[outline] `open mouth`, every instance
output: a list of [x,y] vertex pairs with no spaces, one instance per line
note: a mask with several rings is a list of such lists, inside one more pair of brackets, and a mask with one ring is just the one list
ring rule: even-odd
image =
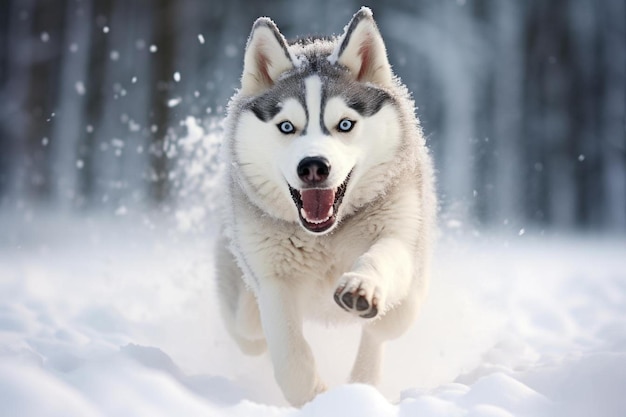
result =
[[314,188],[299,190],[295,189],[289,185],[290,192],[298,210],[301,223],[308,231],[315,233],[322,233],[328,230],[335,224],[337,212],[345,193],[350,174],[349,173],[345,180],[341,185],[335,189],[324,189]]

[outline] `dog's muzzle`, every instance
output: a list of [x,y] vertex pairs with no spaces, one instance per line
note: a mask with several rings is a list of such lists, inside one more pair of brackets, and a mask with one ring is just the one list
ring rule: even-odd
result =
[[[315,185],[323,182],[328,176],[330,169],[330,164],[323,164],[319,161],[314,161],[309,167],[309,173],[299,169],[303,162],[299,166],[298,172],[304,183],[313,187],[300,190],[295,189],[289,185],[289,189],[293,200],[296,205],[302,226],[307,230],[313,233],[321,234],[331,229],[336,222],[338,210],[344,196],[350,176],[349,174],[343,183],[335,189],[331,188],[314,188]],[[317,181],[308,181],[302,178],[304,175],[308,180],[323,178],[323,180]]]

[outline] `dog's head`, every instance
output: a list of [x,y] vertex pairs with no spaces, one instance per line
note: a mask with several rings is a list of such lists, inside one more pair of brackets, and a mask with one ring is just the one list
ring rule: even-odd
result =
[[352,19],[341,36],[335,39],[305,39],[288,44],[273,22],[267,18],[260,18],[255,22],[246,47],[241,89],[238,94],[238,105],[229,111],[237,113],[232,142],[233,163],[241,181],[254,202],[272,216],[301,224],[304,229],[317,235],[331,231],[341,220],[384,191],[385,176],[392,170],[388,166],[399,151],[402,133],[393,93],[395,80],[387,59],[385,46],[369,9],[363,7]]

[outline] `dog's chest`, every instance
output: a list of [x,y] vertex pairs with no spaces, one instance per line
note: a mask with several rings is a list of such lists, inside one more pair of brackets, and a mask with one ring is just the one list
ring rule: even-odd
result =
[[318,284],[332,284],[345,272],[350,270],[357,258],[371,246],[373,237],[365,230],[361,233],[348,233],[342,228],[329,235],[319,236],[314,236],[299,230],[297,225],[291,230],[273,229],[275,233],[269,233],[264,239],[260,239],[264,244],[259,248],[262,262],[266,267],[269,274],[275,277],[288,280],[297,285]]
[[291,280],[307,282],[330,281],[334,282],[342,273],[350,269],[358,257],[367,250],[368,245],[363,241],[344,244],[339,233],[328,236],[310,236],[304,233],[296,233],[282,241],[281,245],[283,249],[274,254],[273,258],[275,262],[277,276],[288,276]]

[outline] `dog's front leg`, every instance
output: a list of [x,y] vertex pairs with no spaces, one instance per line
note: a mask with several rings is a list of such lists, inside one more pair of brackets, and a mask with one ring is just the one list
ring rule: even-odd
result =
[[326,390],[325,386],[318,375],[311,349],[304,338],[302,331],[302,318],[296,293],[290,288],[288,283],[275,279],[267,279],[261,286],[258,297],[262,323],[273,365],[275,377],[285,397],[292,405],[300,406],[313,399],[317,394]]
[[371,246],[369,250],[359,257],[350,271],[342,275],[338,281],[334,295],[335,300],[340,307],[347,311],[365,318],[372,318],[384,313],[390,306],[402,301],[407,295],[414,272],[414,256],[410,250],[410,246],[402,240],[394,237],[387,237],[379,240]]
[[397,337],[405,331],[413,320],[419,301],[419,292],[424,290],[424,283],[414,279],[415,271],[415,256],[414,246],[400,239],[388,237],[378,241],[366,252],[358,258],[351,271],[340,276],[334,298],[341,307],[351,313],[364,318],[379,317],[374,321],[364,322],[360,346],[351,375],[351,381],[376,385],[380,378],[383,346],[385,341]]

